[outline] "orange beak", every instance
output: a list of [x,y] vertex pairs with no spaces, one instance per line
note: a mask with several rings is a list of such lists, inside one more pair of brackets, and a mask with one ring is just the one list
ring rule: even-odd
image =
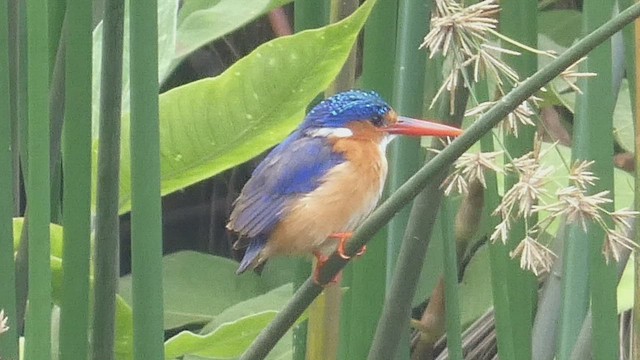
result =
[[420,120],[402,116],[397,116],[397,122],[380,129],[390,134],[414,136],[431,136],[446,137],[444,136],[456,137],[464,133],[461,129],[441,124],[428,121]]

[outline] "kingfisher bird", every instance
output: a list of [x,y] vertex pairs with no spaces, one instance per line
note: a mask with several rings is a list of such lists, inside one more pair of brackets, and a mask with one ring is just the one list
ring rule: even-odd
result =
[[436,123],[399,116],[375,91],[349,90],[325,99],[312,109],[294,132],[270,152],[254,171],[235,202],[227,228],[239,235],[233,249],[247,248],[236,274],[240,274],[249,269],[261,268],[267,259],[276,255],[302,255],[313,254],[318,260],[315,277],[330,253],[336,250],[345,258],[344,245],[358,225],[373,211],[381,196],[387,173],[386,146],[395,135],[424,136],[457,136],[463,133],[460,129]]

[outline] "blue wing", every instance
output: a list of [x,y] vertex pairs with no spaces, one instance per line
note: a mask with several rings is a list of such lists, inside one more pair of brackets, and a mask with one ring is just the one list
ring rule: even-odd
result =
[[241,235],[234,247],[241,248],[248,245],[255,257],[266,242],[269,234],[282,217],[287,205],[298,196],[312,191],[320,185],[324,175],[335,166],[345,161],[341,154],[332,152],[332,147],[325,138],[317,137],[307,137],[296,131],[286,140],[278,146],[260,163],[243,189],[241,194],[236,202],[227,227]]

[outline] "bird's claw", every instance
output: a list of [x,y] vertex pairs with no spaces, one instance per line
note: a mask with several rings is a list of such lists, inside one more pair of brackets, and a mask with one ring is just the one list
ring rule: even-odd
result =
[[323,286],[328,284],[332,284],[339,283],[341,279],[342,272],[340,272],[331,280],[326,284],[322,284],[319,279],[320,272],[326,263],[328,259],[328,257],[318,251],[314,251],[313,254],[316,257],[317,261],[313,276],[313,281],[318,285]]
[[[339,239],[339,244],[337,250],[338,254],[342,259],[347,260],[351,259],[351,256],[347,255],[345,247],[348,240],[352,237],[353,233],[351,232],[344,232],[340,233],[335,233],[330,235],[330,238]],[[366,245],[362,245],[364,246],[354,255],[357,256],[363,256],[366,252]]]

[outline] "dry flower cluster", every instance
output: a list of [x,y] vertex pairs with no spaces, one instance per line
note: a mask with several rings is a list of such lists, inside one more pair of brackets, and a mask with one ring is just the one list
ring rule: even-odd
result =
[[[603,253],[607,261],[619,261],[621,248],[634,249],[637,245],[625,234],[631,227],[630,220],[639,213],[625,209],[610,212],[602,206],[612,202],[607,191],[589,194],[589,190],[599,180],[590,169],[593,162],[587,161],[578,161],[572,166],[568,177],[570,185],[559,190],[554,194],[550,194],[546,186],[551,180],[555,169],[551,166],[545,165],[540,161],[547,152],[541,151],[541,141],[538,137],[534,151],[512,160],[503,170],[495,161],[502,152],[466,154],[456,161],[453,171],[442,185],[446,195],[454,192],[466,194],[470,183],[476,181],[486,187],[484,171],[506,172],[518,176],[518,181],[503,196],[500,204],[493,212],[493,216],[499,216],[501,220],[490,237],[491,241],[507,242],[513,222],[521,218],[525,222],[526,236],[511,253],[512,258],[519,258],[521,267],[537,275],[549,271],[555,256],[540,240],[541,235],[545,233],[551,224],[559,218],[565,218],[567,223],[579,223],[586,231],[588,223],[592,222],[601,227],[605,234]],[[528,223],[543,210],[547,214],[534,224]],[[611,219],[612,227],[605,219]]]
[[[519,79],[517,72],[501,59],[502,54],[518,56],[519,52],[492,45],[489,36],[510,44],[523,50],[553,58],[557,55],[550,51],[541,51],[527,46],[505,36],[495,30],[498,22],[496,18],[500,8],[496,0],[485,0],[466,7],[455,0],[436,0],[431,22],[431,28],[419,48],[428,48],[431,58],[440,52],[445,59],[445,62],[451,70],[431,103],[432,107],[444,91],[450,92],[451,110],[455,101],[455,90],[461,82],[467,87],[483,78],[491,78],[496,85],[499,93],[505,95],[505,84],[510,88],[518,85]],[[536,112],[538,98],[533,97],[523,103],[508,116],[504,125],[505,130],[517,136],[517,125],[534,125],[532,118]],[[595,76],[595,73],[580,73],[575,70],[578,64],[584,60],[584,57],[559,75],[575,92],[582,93],[575,83],[577,78]],[[492,106],[495,102],[484,102],[470,110],[466,115],[479,115]]]
[[8,322],[8,318],[6,316],[4,312],[4,310],[0,310],[0,335],[9,330]]

